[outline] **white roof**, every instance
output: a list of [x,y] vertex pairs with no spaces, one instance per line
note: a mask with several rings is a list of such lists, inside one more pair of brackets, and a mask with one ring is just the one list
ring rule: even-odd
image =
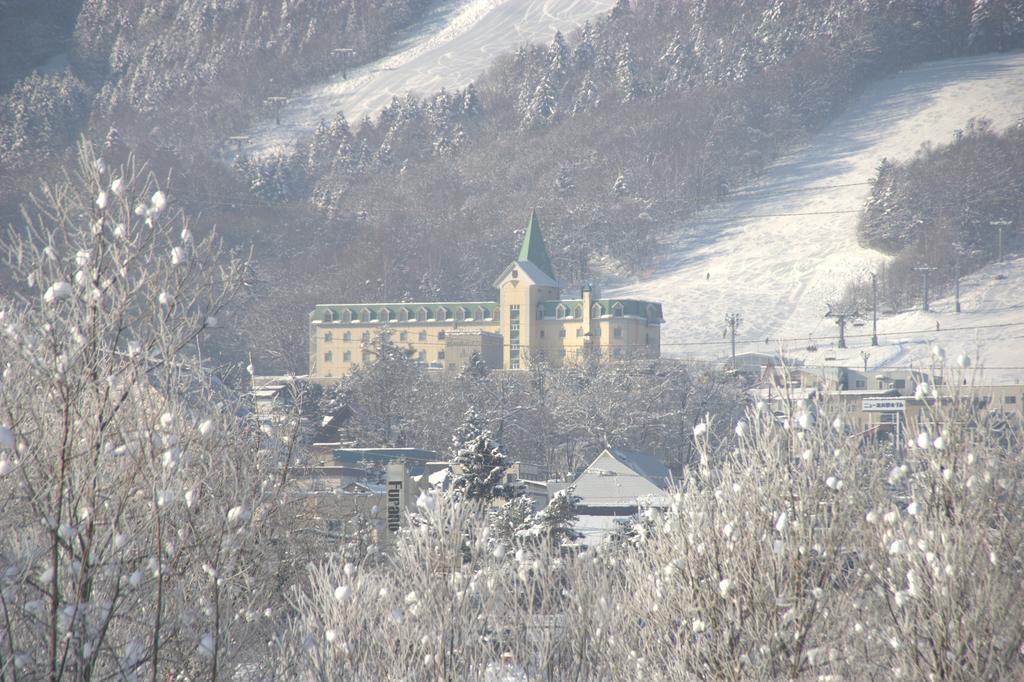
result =
[[501,284],[508,278],[513,268],[517,268],[520,272],[520,277],[528,280],[535,285],[547,287],[561,288],[559,283],[554,279],[548,275],[532,262],[521,260],[511,262],[504,270],[499,277],[495,280],[494,285],[496,288],[500,288]]
[[573,483],[574,494],[581,498],[580,505],[592,507],[632,507],[644,500],[659,500],[666,497],[666,490],[669,480],[669,470],[655,458],[648,455],[609,448],[603,451]]

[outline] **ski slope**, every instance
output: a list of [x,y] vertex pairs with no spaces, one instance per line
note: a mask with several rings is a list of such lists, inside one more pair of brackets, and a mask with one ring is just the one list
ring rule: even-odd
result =
[[513,50],[525,42],[550,42],[556,30],[569,33],[588,19],[613,9],[616,0],[453,0],[440,4],[398,47],[392,55],[349,71],[349,79],[343,79],[340,73],[334,78],[290,97],[282,112],[280,126],[268,118],[246,134],[251,138],[249,154],[261,155],[288,147],[304,134],[311,133],[320,120],[330,120],[341,110],[352,124],[364,116],[376,114],[394,98],[411,93],[429,95],[443,88],[454,89],[465,87],[487,69],[496,56]]
[[[798,150],[771,166],[759,181],[684,224],[663,246],[663,256],[651,278],[612,289],[608,295],[658,300],[664,304],[666,322],[662,330],[662,352],[668,356],[720,357],[729,350],[721,341],[726,313],[742,314],[738,351],[778,351],[780,338],[786,351],[811,363],[862,366],[861,352],[870,338],[852,338],[849,353],[836,353],[830,346],[836,335],[836,325],[824,317],[826,300],[840,292],[845,282],[866,277],[886,256],[858,246],[856,236],[857,215],[871,192],[868,182],[881,158],[907,159],[925,142],[948,143],[970,117],[987,116],[999,129],[1024,118],[1024,53],[1019,52],[931,62],[874,83],[840,116]],[[910,312],[880,322],[880,334],[941,328],[1024,322],[1024,290],[1019,283],[1024,266],[1017,262],[992,266],[967,279],[962,288],[965,314],[954,315],[952,300],[944,299],[933,305],[934,313]],[[974,353],[979,346],[988,366],[1024,366],[1024,325],[969,331],[932,333],[928,338],[943,343],[954,357],[964,348]],[[883,337],[884,347],[870,349],[869,368],[928,364],[930,343],[910,341],[914,333]],[[1024,370],[990,371],[984,380],[1024,381]],[[806,353],[809,335],[814,337],[821,351]],[[849,333],[862,333],[866,328],[851,328]],[[993,280],[1000,273],[1008,279]]]

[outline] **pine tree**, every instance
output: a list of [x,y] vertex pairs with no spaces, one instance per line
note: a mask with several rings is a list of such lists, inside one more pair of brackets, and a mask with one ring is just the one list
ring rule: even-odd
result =
[[508,497],[508,487],[504,480],[508,466],[508,462],[498,443],[494,441],[489,430],[483,428],[478,414],[472,408],[466,412],[463,423],[456,431],[453,437],[453,455],[451,462],[456,473],[452,480],[452,488],[459,495],[467,499],[491,500],[498,497]]
[[573,528],[578,520],[578,504],[582,498],[574,495],[572,487],[559,491],[554,494],[545,508],[533,516],[531,533],[545,539],[555,546],[580,539],[582,535]]

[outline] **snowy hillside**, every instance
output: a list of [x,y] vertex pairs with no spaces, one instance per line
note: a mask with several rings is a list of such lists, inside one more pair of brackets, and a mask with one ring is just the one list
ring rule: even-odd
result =
[[[833,321],[824,318],[825,302],[853,278],[863,278],[886,257],[858,246],[855,232],[858,214],[871,189],[867,183],[881,158],[909,158],[923,142],[947,143],[970,116],[989,116],[1000,129],[1024,117],[1024,52],[931,62],[878,82],[861,95],[846,112],[797,151],[773,165],[759,182],[684,225],[664,248],[666,254],[651,278],[617,288],[612,295],[644,297],[664,302],[666,322],[662,338],[663,352],[669,356],[720,357],[729,350],[721,342],[726,313],[742,314],[739,351],[777,349],[777,339],[800,339],[786,344],[791,349],[805,348],[810,334],[823,351],[807,359],[816,364],[834,356],[839,364],[843,358],[825,350],[837,333]],[[964,284],[964,314],[954,316],[951,299],[937,302],[934,313],[906,313],[881,322],[880,333],[939,328],[1024,322],[1024,291],[1020,283],[1024,263],[988,267]],[[1024,366],[1023,325],[1016,327],[979,330],[983,353],[991,366]],[[923,342],[871,350],[870,366],[924,363],[929,348]],[[953,352],[976,349],[975,331],[932,333]],[[861,365],[860,352],[870,339],[852,338],[849,364]],[[987,373],[986,380],[1024,379],[1024,369]],[[1007,280],[992,280],[996,274],[1006,274]],[[870,328],[849,328],[856,335]]]
[[373,115],[396,97],[412,92],[424,95],[443,89],[463,88],[485,70],[495,57],[526,42],[550,42],[555,31],[570,32],[589,18],[610,10],[615,0],[470,0],[444,3],[390,56],[351,71],[347,80],[338,75],[334,80],[313,87],[291,98],[281,113],[281,126],[269,119],[248,133],[252,139],[250,153],[260,155],[291,144],[301,135],[312,131],[320,120],[329,120],[340,110],[351,123],[366,115]]

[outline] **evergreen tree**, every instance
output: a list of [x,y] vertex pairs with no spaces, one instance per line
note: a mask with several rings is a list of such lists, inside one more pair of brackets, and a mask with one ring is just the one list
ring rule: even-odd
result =
[[498,443],[494,441],[489,430],[483,428],[479,415],[472,408],[466,412],[463,423],[456,431],[453,437],[453,454],[451,462],[456,473],[452,480],[452,488],[459,495],[467,499],[491,500],[498,497],[508,497],[509,490],[504,480],[508,466],[508,462]]
[[531,534],[540,536],[555,546],[580,539],[582,535],[573,528],[578,520],[578,504],[581,499],[573,493],[572,487],[559,491],[554,494],[545,508],[533,516]]

